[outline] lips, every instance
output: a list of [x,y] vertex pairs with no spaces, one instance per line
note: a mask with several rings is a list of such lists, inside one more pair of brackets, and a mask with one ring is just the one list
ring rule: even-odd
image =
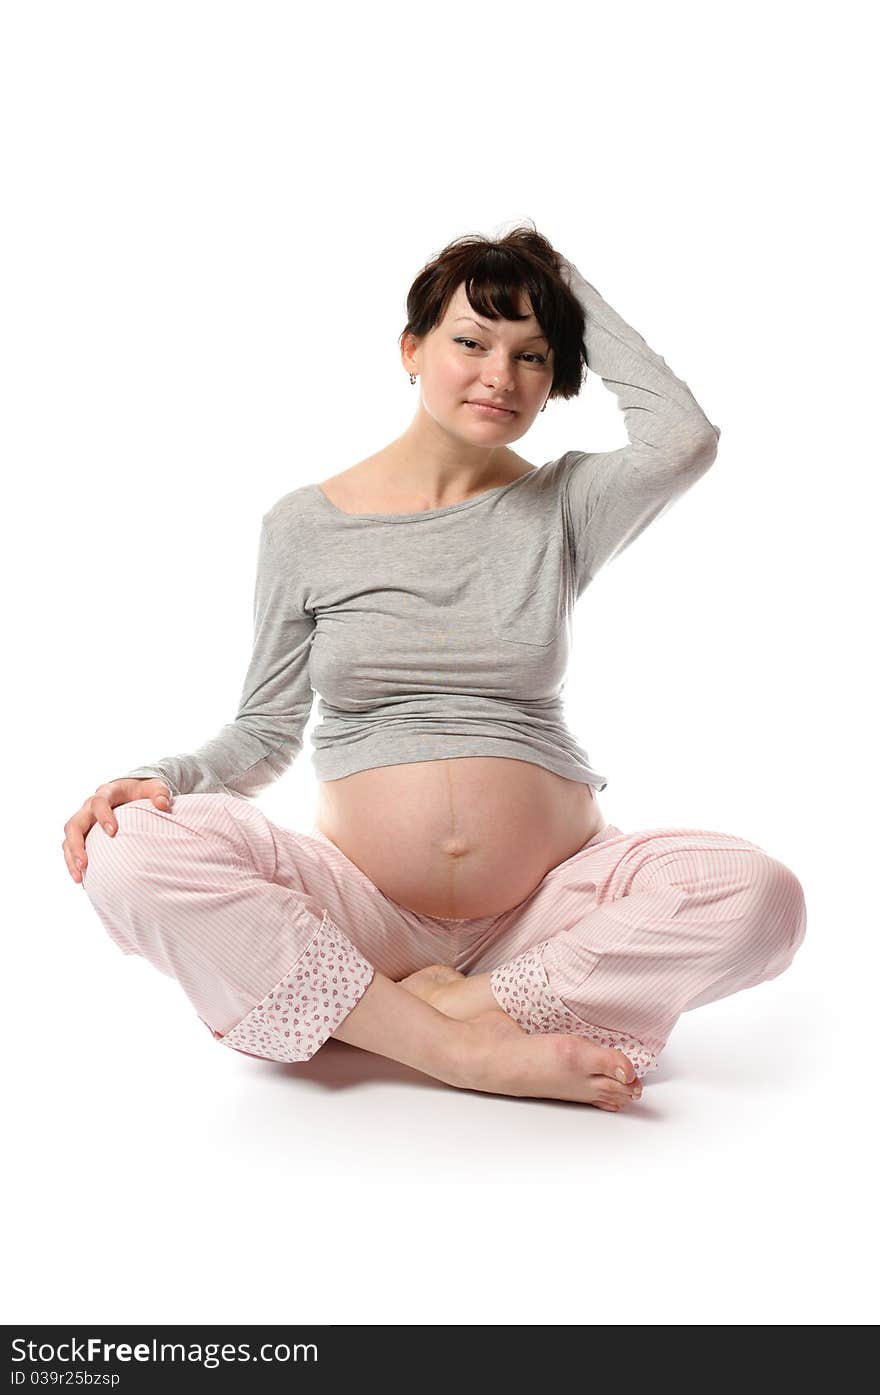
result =
[[472,400],[467,404],[499,416],[511,415],[515,414],[514,409],[509,409],[501,407],[496,404],[476,400]]

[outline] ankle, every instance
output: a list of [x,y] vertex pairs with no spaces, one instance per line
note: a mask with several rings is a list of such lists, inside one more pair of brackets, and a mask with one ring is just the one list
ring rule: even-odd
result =
[[518,1073],[520,1039],[528,1039],[528,1032],[497,1007],[482,1011],[475,1017],[459,1024],[469,1030],[460,1039],[461,1052],[457,1062],[458,1077],[454,1082],[458,1087],[492,1092],[497,1089],[499,1079],[503,1078],[513,1084]]
[[480,1020],[458,1019],[455,1024],[456,1032],[449,1067],[448,1083],[457,1088],[482,1090],[484,1081],[489,1077],[490,1056],[496,1045]]

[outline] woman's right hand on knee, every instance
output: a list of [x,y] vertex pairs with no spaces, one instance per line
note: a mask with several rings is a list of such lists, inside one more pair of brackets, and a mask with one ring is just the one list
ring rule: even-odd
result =
[[85,847],[86,837],[95,824],[100,823],[107,835],[114,836],[118,826],[112,811],[114,807],[140,799],[148,798],[164,813],[171,808],[171,791],[167,784],[158,778],[121,778],[99,786],[94,795],[90,796],[64,826],[65,836],[62,847],[69,872],[75,882],[82,883],[82,870],[88,865]]

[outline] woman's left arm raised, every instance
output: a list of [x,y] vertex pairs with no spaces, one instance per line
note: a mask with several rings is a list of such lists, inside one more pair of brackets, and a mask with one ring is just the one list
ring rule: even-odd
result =
[[624,414],[628,444],[616,451],[601,453],[572,452],[566,482],[566,497],[576,550],[579,594],[607,562],[618,555],[698,479],[716,459],[721,429],[711,423],[684,381],[676,376],[657,352],[613,309],[571,262],[561,258],[561,273],[584,309],[587,364],[616,396]]

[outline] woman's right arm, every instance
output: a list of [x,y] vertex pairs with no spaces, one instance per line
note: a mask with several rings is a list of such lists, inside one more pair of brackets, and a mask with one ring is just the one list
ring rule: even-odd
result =
[[314,694],[308,674],[309,653],[315,626],[314,616],[304,609],[279,544],[265,514],[260,539],[254,599],[254,634],[252,655],[235,718],[195,752],[169,756],[127,772],[123,778],[161,778],[173,794],[225,792],[251,798],[283,774],[303,748],[302,733],[310,715]]
[[[168,756],[102,784],[65,825],[64,854],[72,878],[79,883],[81,868],[86,865],[85,837],[97,821],[112,835],[117,830],[112,808],[139,798],[151,798],[160,809],[170,807],[170,798],[188,793],[225,792],[250,798],[282,775],[302,749],[302,734],[309,717],[314,695],[308,673],[309,652],[315,628],[314,614],[306,610],[267,515],[263,516],[254,597],[254,635],[252,652],[236,717],[195,752]],[[167,787],[169,802],[163,804]]]

